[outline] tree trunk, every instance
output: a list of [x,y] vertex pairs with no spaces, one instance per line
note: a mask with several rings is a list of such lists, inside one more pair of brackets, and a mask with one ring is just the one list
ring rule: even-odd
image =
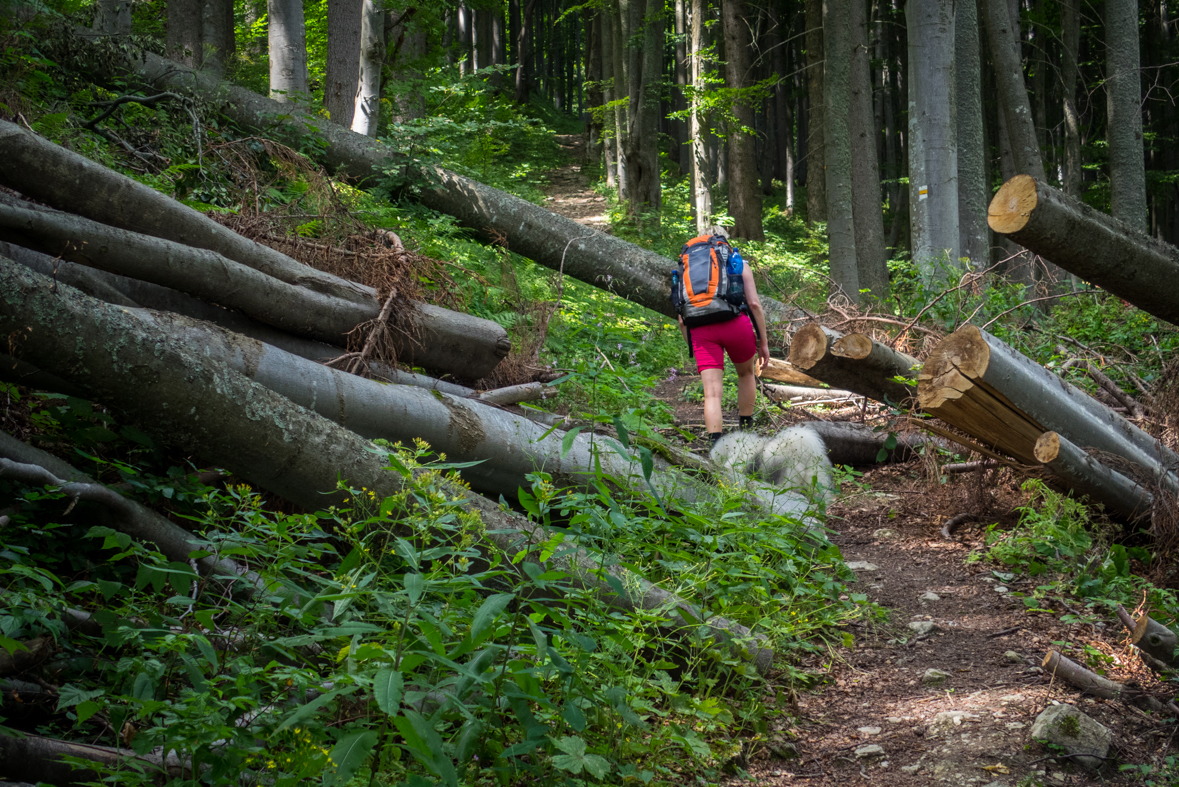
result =
[[858,394],[845,390],[764,384],[763,389],[771,400],[777,402],[787,402],[807,404],[818,402],[831,403],[848,403],[861,398]]
[[1107,56],[1107,74],[1105,85],[1107,100],[1107,135],[1109,148],[1111,200],[1112,215],[1134,229],[1144,232],[1148,231],[1141,103],[1142,98],[1139,70],[1139,8],[1137,0],[1105,0],[1105,25]]
[[389,75],[381,91],[390,98],[392,106],[391,121],[396,124],[424,118],[427,113],[426,100],[420,86],[425,78],[422,62],[428,52],[427,30],[414,8],[406,3],[396,11],[399,24],[394,26],[391,12],[386,12],[385,33],[386,42],[393,41],[393,59],[388,63]]
[[833,286],[853,303],[860,301],[856,240],[853,219],[853,194],[851,148],[849,120],[851,62],[853,41],[851,32],[850,3],[860,0],[823,0],[824,45],[826,54],[824,81],[825,153],[828,236],[830,255],[830,272]]
[[[674,0],[674,26],[675,36],[673,68],[674,88],[672,98],[672,111],[686,114],[687,106],[685,95],[685,88],[688,83],[687,15],[686,0]],[[688,162],[691,150],[687,146],[687,120],[674,118],[671,122],[671,131],[672,143],[669,157],[676,165],[680,172],[686,174],[689,169]]]
[[[598,20],[600,31],[601,64],[603,89],[603,101],[607,106],[617,99],[616,80],[614,69],[614,49],[613,26],[610,14],[607,9],[599,9]],[[615,122],[615,110],[611,108],[603,109],[604,161],[607,188],[619,188],[617,173],[619,151],[619,129]]]
[[815,323],[807,323],[795,334],[790,347],[790,361],[793,366],[831,386],[849,390],[876,401],[898,404],[912,398],[916,387],[897,382],[894,378],[901,377],[912,380],[915,376],[914,367],[921,365],[915,358],[891,349],[861,334],[844,335]]
[[288,103],[297,100],[304,100],[309,93],[307,59],[303,6],[301,0],[268,0],[268,21],[267,25],[270,81],[270,97],[281,103]]
[[[819,434],[827,449],[828,457],[833,464],[860,467],[886,463],[907,461],[918,455],[921,449],[937,442],[920,434],[896,434],[860,423],[841,421],[819,421],[807,424],[808,428]],[[897,439],[895,445],[891,450],[884,447],[891,434]],[[881,450],[886,453],[883,459],[879,459]]]
[[[375,303],[361,304],[328,296],[303,287],[287,284],[212,252],[121,230],[66,214],[27,210],[0,205],[0,239],[110,272],[173,288],[228,308],[236,308],[259,321],[295,335],[340,346],[347,344],[347,334],[357,327],[376,318]],[[400,360],[469,379],[478,379],[490,373],[511,349],[506,330],[492,321],[434,306],[409,303],[405,326],[410,336],[394,336],[393,341]]]
[[[96,402],[106,403],[161,440],[224,468],[310,511],[342,501],[339,479],[370,489],[380,500],[403,491],[403,477],[387,470],[381,452],[358,435],[296,405],[201,352],[189,353],[181,343],[159,341],[165,317],[109,307],[8,262],[0,262],[0,331],[22,331],[20,350],[55,372],[65,372]],[[579,548],[554,558],[549,567],[570,573],[572,584],[592,591],[608,604],[625,611],[661,609],[672,628],[692,631],[701,611],[620,567],[603,569],[601,558]],[[449,482],[441,481],[443,493],[481,516],[489,541],[512,558],[522,549],[548,541],[549,534],[518,514]],[[423,407],[434,411],[426,433],[441,438],[436,450],[447,444],[473,451],[489,443],[487,433],[467,418],[483,410],[498,414],[492,407],[427,394]],[[706,635],[718,637],[764,673],[772,663],[772,652],[744,627],[721,618],[705,620]],[[280,372],[263,353],[254,372],[263,376]],[[251,345],[230,340],[231,353],[244,363]],[[588,451],[588,439],[560,459],[568,469],[573,455]],[[319,407],[332,407],[328,388],[313,397]],[[500,456],[531,472],[534,465],[509,453]],[[375,406],[372,416],[391,421],[401,420]],[[72,325],[76,330],[66,338],[56,327]],[[540,428],[521,419],[518,429]],[[560,438],[547,439],[560,454]],[[484,473],[503,474],[504,468],[490,467]],[[593,469],[589,453],[584,454],[585,469]],[[306,373],[332,372],[314,365]],[[279,363],[297,366],[289,356]],[[290,392],[305,388],[301,380]]]
[[996,194],[987,212],[991,228],[1036,253],[1049,258],[1062,268],[1113,293],[1149,313],[1179,325],[1179,250],[1132,228],[1113,218],[1022,174],[1005,183]]
[[828,221],[825,176],[825,140],[826,134],[824,73],[826,66],[824,56],[824,0],[805,0],[806,34],[805,38],[808,91],[807,153],[806,157],[807,223]]
[[1036,465],[1035,446],[1042,433],[1053,430],[1081,448],[1092,448],[1122,457],[1169,488],[1177,488],[1173,473],[1179,465],[1178,457],[1136,426],[987,333],[968,324],[935,346],[918,377],[919,403],[923,409],[989,445],[995,445],[1023,463]]
[[20,737],[0,736],[0,759],[5,777],[10,780],[52,784],[56,787],[79,787],[102,780],[99,770],[77,767],[62,759],[66,757],[94,763],[105,773],[143,769],[145,782],[150,783],[153,777],[161,782],[168,781],[169,777],[187,780],[190,776],[173,751],[167,758],[155,754],[139,755],[133,751],[89,744],[80,744],[33,735],[27,735]]
[[233,0],[203,0],[201,12],[201,41],[203,52],[201,67],[209,73],[219,78],[224,76],[227,66],[235,51],[235,29],[233,23]]
[[757,375],[760,378],[786,383],[792,385],[816,387],[820,387],[825,384],[817,379],[805,374],[786,361],[770,358],[769,362],[759,368]]
[[167,21],[166,55],[177,62],[194,69],[200,69],[204,55],[201,34],[201,12],[204,0],[170,0],[166,3]]
[[919,127],[921,148],[910,153],[912,183],[912,162],[915,155],[921,157],[915,194],[911,185],[910,207],[915,217],[914,229],[925,237],[914,238],[914,262],[924,275],[931,278],[959,268],[959,226],[957,146],[953,90],[955,83],[954,47],[955,43],[954,4],[951,0],[909,0],[905,12],[913,18],[908,25],[915,44],[910,46],[911,102],[914,113],[909,125]]
[[986,154],[981,86],[982,66],[980,52],[978,16],[978,0],[957,0],[955,23],[955,55],[958,212],[959,242],[958,253],[969,260],[969,264],[977,268],[989,267],[990,235],[985,219],[989,193],[986,177]]
[[711,133],[701,91],[705,90],[706,65],[704,59],[704,51],[707,44],[705,16],[708,5],[707,0],[692,0],[691,15],[691,82],[695,91],[691,102],[690,124],[692,180],[692,204],[697,233],[703,234],[712,223],[713,213],[710,170],[708,158],[708,138]]
[[[597,230],[592,230],[516,197],[451,172],[434,170],[438,185],[421,193],[422,204],[453,216],[479,232],[495,230],[503,233],[511,250],[543,265],[637,302],[660,313],[675,317],[668,295],[669,259]],[[176,89],[209,97],[221,96],[217,109],[244,128],[281,135],[285,129],[304,134],[311,117],[298,110],[292,110],[239,87],[208,80],[147,52],[125,65],[157,89]],[[382,144],[333,125],[321,125],[318,132],[322,144],[321,163],[338,176],[359,179],[377,175],[396,161]],[[761,301],[769,321],[788,319],[793,311],[777,300],[762,295]],[[0,122],[0,145],[11,150],[7,135],[10,128],[24,134],[17,126]],[[7,159],[0,159],[0,183],[10,176]],[[241,238],[193,211],[195,215],[225,233]],[[164,202],[168,199],[146,187],[140,187]],[[67,180],[79,178],[79,172],[71,170]],[[221,249],[215,249],[232,259],[244,262]],[[192,237],[178,239],[196,246]],[[79,156],[82,165],[96,166]],[[357,299],[372,297],[361,292]]]
[[95,5],[95,15],[92,27],[96,32],[106,35],[117,36],[128,36],[132,31],[131,0],[96,0]]
[[661,202],[658,123],[660,103],[659,94],[662,81],[662,63],[664,20],[662,5],[656,5],[655,0],[628,0],[631,25],[630,41],[641,41],[638,47],[628,48],[630,69],[628,73],[629,91],[628,115],[629,131],[625,146],[627,179],[627,201],[629,214],[634,218],[650,213],[657,223]]
[[1046,432],[1039,437],[1034,447],[1035,458],[1051,470],[1055,477],[1079,497],[1084,495],[1093,503],[1100,503],[1107,513],[1124,521],[1134,522],[1150,516],[1153,504],[1153,497],[1150,492],[1123,475],[1107,467],[1066,439],[1055,432]]
[[371,137],[377,136],[379,126],[381,97],[381,75],[385,60],[384,7],[378,0],[362,0],[360,39],[358,57],[358,78],[351,127],[353,131]]
[[614,115],[616,131],[617,175],[618,200],[623,203],[627,203],[630,197],[626,155],[627,139],[629,135],[628,110],[622,99],[629,98],[629,88],[627,46],[627,39],[629,35],[629,20],[627,14],[626,0],[618,0],[615,11],[609,14],[611,20],[613,46],[612,53],[615,93],[615,106]]
[[793,44],[787,41],[787,30],[777,4],[770,3],[771,22],[771,73],[777,77],[774,89],[773,111],[775,119],[776,136],[767,143],[776,146],[778,166],[777,177],[784,183],[785,193],[782,210],[787,216],[794,213],[795,194],[794,180],[795,172],[794,145],[795,134],[791,92],[793,64],[787,65],[788,56],[793,50]]
[[[732,237],[764,242],[765,235],[762,223],[762,205],[753,137],[745,130],[754,128],[754,109],[746,98],[737,98],[730,107],[738,127],[731,128],[728,138],[730,152],[729,189],[729,214],[735,222],[731,230]],[[745,0],[723,0],[722,11],[726,58],[726,87],[732,92],[752,86],[752,76],[749,51],[751,47],[747,6]]]
[[332,122],[344,128],[351,128],[358,89],[359,70],[358,65],[361,48],[361,34],[362,0],[327,0],[327,46],[324,87],[324,106]]
[[851,139],[853,219],[859,288],[869,290],[869,296],[882,303],[889,294],[889,279],[884,235],[879,163],[877,157],[877,139],[879,135],[874,120],[872,86],[869,57],[869,27],[867,13],[867,0],[850,0],[852,42],[851,63],[851,105],[849,109],[849,124]]
[[1131,633],[1131,642],[1142,651],[1169,666],[1174,666],[1179,660],[1176,656],[1176,650],[1179,646],[1179,637],[1170,629],[1156,622],[1149,615],[1145,614],[1136,621]]
[[1042,181],[1046,178],[1035,131],[1017,43],[1017,37],[1013,37],[1013,27],[1018,30],[1018,19],[1012,19],[1005,0],[982,0],[986,32],[995,72],[1000,106],[1004,117],[1016,174],[1027,174]]
[[1063,189],[1065,194],[1076,199],[1081,199],[1082,170],[1080,124],[1076,103],[1076,90],[1080,41],[1080,0],[1061,0],[1062,51],[1061,58],[1061,89],[1063,97],[1064,140],[1065,154]]

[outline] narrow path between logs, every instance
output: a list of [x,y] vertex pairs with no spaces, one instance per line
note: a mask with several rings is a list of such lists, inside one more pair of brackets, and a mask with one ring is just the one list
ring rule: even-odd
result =
[[[854,647],[833,644],[828,658],[812,658],[801,666],[826,678],[815,689],[792,692],[786,673],[779,675],[767,696],[794,697],[744,768],[752,780],[732,778],[729,785],[837,785],[860,784],[914,787],[942,784],[992,787],[1135,784],[1142,778],[1117,771],[1115,762],[1095,774],[1045,757],[1052,753],[1030,739],[1034,718],[1051,704],[1071,704],[1112,730],[1116,762],[1146,762],[1165,746],[1175,727],[1119,703],[1084,697],[1072,687],[1055,682],[1038,666],[1047,650],[1063,640],[1108,655],[1108,676],[1121,681],[1147,678],[1138,660],[1122,648],[1122,633],[1115,620],[1094,627],[1059,623],[1059,614],[1029,613],[1015,593],[1032,590],[1034,583],[1023,576],[1008,578],[985,563],[964,564],[969,549],[981,541],[979,529],[963,528],[961,543],[943,541],[939,529],[948,518],[967,509],[952,501],[966,494],[933,494],[917,466],[901,466],[869,471],[862,480],[872,491],[847,493],[829,509],[832,538],[858,576],[848,592],[862,593],[888,611],[888,620],[850,625]],[[547,208],[589,226],[605,227],[607,206],[582,173],[582,137],[558,136],[567,163],[550,174]],[[674,410],[679,427],[702,435],[702,404],[682,401],[681,392],[699,378],[683,373],[654,392]],[[1016,500],[1008,490],[1000,509],[1009,510]],[[928,634],[914,630],[909,624],[933,624]]]

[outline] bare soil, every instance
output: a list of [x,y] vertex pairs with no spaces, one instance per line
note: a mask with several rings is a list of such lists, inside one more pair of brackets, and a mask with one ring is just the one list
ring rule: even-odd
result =
[[[915,787],[938,784],[1002,787],[1141,783],[1143,777],[1118,771],[1119,764],[1156,762],[1171,746],[1177,725],[1121,703],[1083,696],[1039,667],[1051,647],[1085,664],[1085,649],[1106,656],[1102,667],[1110,679],[1140,684],[1165,699],[1168,695],[1131,652],[1116,618],[1096,625],[1061,623],[1060,616],[1081,606],[1075,599],[1056,599],[1053,613],[1030,612],[1016,593],[1032,589],[1027,577],[1003,578],[1001,567],[964,561],[981,540],[979,529],[963,528],[959,542],[944,541],[939,530],[948,518],[969,510],[1007,527],[1016,522],[1012,509],[1021,502],[1017,481],[1009,473],[952,478],[945,484],[928,480],[922,465],[915,463],[869,470],[861,480],[870,491],[848,490],[829,508],[831,537],[849,563],[863,565],[849,591],[864,594],[887,612],[887,620],[852,623],[853,647],[833,646],[823,658],[814,657],[801,666],[824,677],[816,689],[793,694],[783,673],[766,696],[794,696],[761,746],[755,746],[734,785],[861,784]],[[1071,704],[1112,730],[1114,743],[1110,761],[1098,772],[1083,771],[1030,738],[1033,721],[1049,704]],[[581,138],[558,138],[573,163],[552,175],[549,208],[582,223],[604,225],[605,201],[591,191],[580,171]],[[699,436],[689,447],[705,454],[702,403],[685,401],[684,394],[700,378],[682,373],[652,392],[673,409],[678,427]],[[855,407],[813,414],[797,406],[788,411],[761,412],[761,432],[819,417],[847,421],[861,416]],[[934,622],[937,631],[920,637],[907,624],[919,621]],[[939,684],[927,685],[921,678],[931,667],[949,674]],[[883,754],[858,757],[856,750],[875,743]],[[736,413],[725,412],[725,430],[736,429]]]

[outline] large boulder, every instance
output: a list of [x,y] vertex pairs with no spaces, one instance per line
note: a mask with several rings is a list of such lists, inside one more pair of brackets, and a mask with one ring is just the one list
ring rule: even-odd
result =
[[1072,755],[1071,759],[1086,769],[1095,770],[1103,764],[1112,744],[1112,734],[1109,729],[1071,705],[1061,704],[1047,707],[1036,719],[1031,730],[1032,738],[1042,743],[1060,747],[1065,753]]

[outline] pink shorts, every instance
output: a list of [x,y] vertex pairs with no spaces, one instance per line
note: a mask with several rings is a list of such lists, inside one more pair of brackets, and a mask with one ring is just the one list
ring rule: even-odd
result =
[[755,334],[749,316],[743,313],[731,320],[690,329],[690,335],[699,373],[706,369],[724,369],[724,355],[726,351],[733,364],[745,363],[757,353]]

